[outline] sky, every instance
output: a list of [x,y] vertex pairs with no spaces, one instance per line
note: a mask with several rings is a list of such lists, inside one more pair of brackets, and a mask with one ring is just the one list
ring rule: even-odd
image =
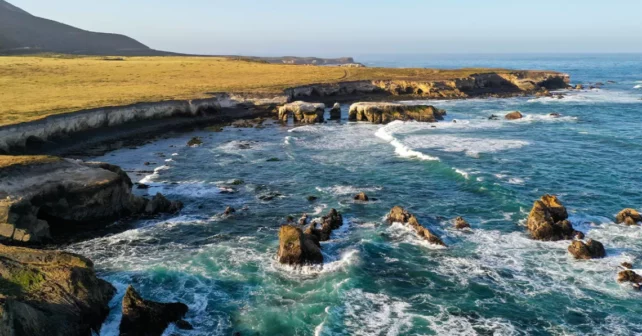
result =
[[48,18],[87,30],[125,34],[155,49],[185,53],[208,54],[274,56],[288,55],[333,57],[378,54],[483,53],[585,53],[642,52],[642,0],[540,0],[536,1],[514,0],[398,0],[394,1],[372,0],[317,0],[313,1],[265,0],[176,0],[172,1],[162,0],[7,0],[13,4],[37,16]]

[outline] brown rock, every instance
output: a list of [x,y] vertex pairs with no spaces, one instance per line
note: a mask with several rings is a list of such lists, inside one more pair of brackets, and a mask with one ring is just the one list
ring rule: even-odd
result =
[[621,283],[624,282],[630,282],[634,284],[638,284],[642,283],[642,276],[638,275],[638,274],[631,270],[629,270],[619,271],[617,281]]
[[514,111],[505,115],[505,119],[510,120],[514,120],[523,118],[523,115],[518,111]]
[[577,240],[573,241],[569,247],[568,246],[568,251],[577,259],[590,259],[601,258],[605,257],[605,250],[601,242],[590,239],[589,238],[585,244],[583,241]]
[[201,145],[203,142],[200,137],[194,137],[188,141],[187,144],[188,146],[193,147]]
[[354,200],[359,201],[365,202],[369,201],[369,199],[367,195],[363,192],[360,193],[354,196]]
[[627,225],[636,225],[637,223],[642,222],[642,216],[637,210],[630,208],[626,208],[619,212],[616,216],[616,223],[619,223],[617,224],[623,223]]
[[161,336],[170,323],[175,323],[181,321],[180,325],[188,329],[192,326],[182,319],[189,309],[184,303],[161,303],[142,299],[132,286],[129,286],[123,299],[122,304],[122,318],[120,324],[120,336]]
[[535,202],[528,217],[527,224],[528,229],[533,239],[552,241],[570,239],[574,236],[576,232],[573,228],[571,223],[567,220],[568,216],[566,209],[555,196],[547,194]]
[[399,206],[395,206],[390,211],[387,216],[387,220],[389,223],[398,222],[405,224],[413,228],[418,235],[429,242],[436,245],[447,246],[438,236],[433,233],[428,229],[419,224],[418,220],[415,216],[408,212],[403,208]]
[[470,224],[462,217],[460,216],[456,218],[455,219],[455,228],[457,229],[461,229],[470,228]]
[[584,89],[584,86],[581,84],[577,84],[575,87],[576,90],[580,90]]
[[620,266],[624,268],[625,269],[632,269],[633,267],[633,265],[631,263],[627,262],[622,262]]
[[236,211],[233,207],[229,206],[225,208],[224,215],[228,216],[236,212]]
[[281,226],[279,234],[279,248],[277,256],[280,263],[292,265],[318,264],[323,263],[323,256],[318,242],[312,234],[306,234],[298,227],[290,225]]
[[115,288],[107,282],[96,277],[91,261],[81,256],[65,252],[4,246],[0,244],[0,335],[7,336],[84,336],[99,332],[102,324],[109,313],[108,303],[115,293]]

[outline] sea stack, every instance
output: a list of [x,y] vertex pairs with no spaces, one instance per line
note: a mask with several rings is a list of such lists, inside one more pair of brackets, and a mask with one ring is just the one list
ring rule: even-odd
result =
[[300,101],[295,101],[281,106],[278,111],[278,117],[280,121],[287,122],[289,115],[292,115],[295,122],[308,123],[324,122],[324,117],[325,105],[321,103],[311,103]]
[[358,102],[351,105],[349,111],[349,121],[366,121],[377,124],[385,124],[395,120],[399,120],[406,121],[411,120],[423,122],[435,122],[439,120],[443,120],[443,116],[446,115],[446,111],[434,107],[430,105],[409,105],[397,103],[385,102]]
[[543,195],[540,200],[535,201],[528,217],[527,224],[528,229],[533,239],[551,241],[572,239],[576,232],[568,219],[568,214],[566,209],[555,195]]

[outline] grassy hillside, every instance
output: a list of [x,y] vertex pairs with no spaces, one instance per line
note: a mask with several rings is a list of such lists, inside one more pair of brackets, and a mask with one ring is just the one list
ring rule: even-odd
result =
[[64,56],[54,57],[0,57],[0,125],[35,120],[49,115],[97,107],[176,99],[206,98],[210,92],[266,92],[277,93],[288,87],[308,84],[369,79],[400,79],[423,80],[444,79],[468,76],[473,73],[489,71],[485,69],[444,70],[422,69],[357,68],[280,65],[212,57],[129,57],[125,58]]

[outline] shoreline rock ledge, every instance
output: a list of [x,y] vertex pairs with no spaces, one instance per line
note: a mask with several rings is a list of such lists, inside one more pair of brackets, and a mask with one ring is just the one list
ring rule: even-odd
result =
[[[56,236],[81,230],[95,229],[108,222],[126,216],[151,216],[161,213],[173,213],[182,209],[182,203],[168,200],[160,193],[150,199],[134,195],[132,191],[133,182],[120,167],[106,163],[90,162],[52,157],[23,157],[23,163],[0,165],[0,241],[7,243],[43,243]],[[21,157],[10,157],[13,162],[20,162]]]
[[322,103],[312,103],[301,101],[294,101],[296,102],[289,103],[282,106],[278,109],[278,119],[284,122],[287,122],[289,115],[292,115],[295,122],[312,123],[323,122],[324,120],[325,105]]
[[92,262],[88,259],[72,253],[7,246],[0,244],[0,336],[45,336],[85,336],[100,332],[102,324],[109,313],[109,303],[116,291],[112,285],[96,276]]
[[368,121],[377,124],[385,124],[395,120],[400,120],[404,121],[413,120],[423,122],[436,122],[439,120],[443,120],[443,116],[446,115],[446,111],[430,105],[408,105],[399,103],[385,102],[358,102],[351,105],[349,111],[349,121]]

